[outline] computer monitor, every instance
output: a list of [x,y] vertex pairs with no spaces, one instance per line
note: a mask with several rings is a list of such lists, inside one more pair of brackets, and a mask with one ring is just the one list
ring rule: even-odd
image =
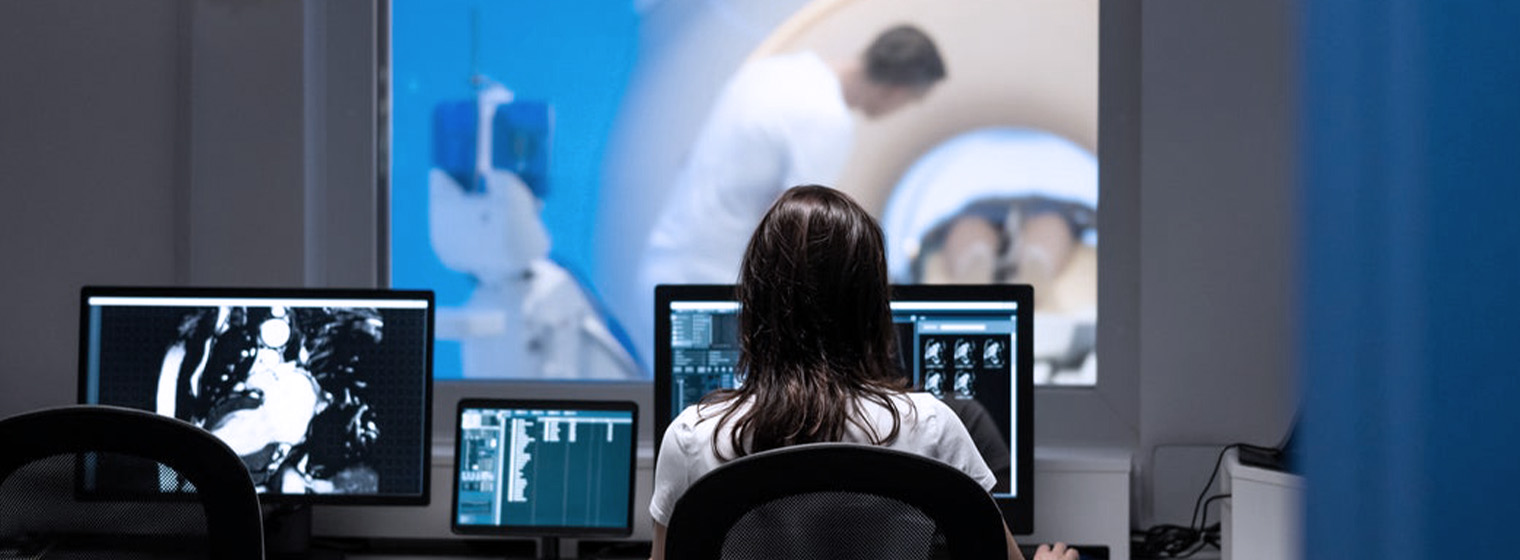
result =
[[[432,292],[378,290],[87,287],[82,290],[79,399],[81,403],[114,405],[147,410],[191,422],[217,435],[244,459],[264,503],[360,505],[422,505],[428,503],[434,304]],[[84,480],[110,482],[89,489],[107,495],[173,494],[191,490],[182,483],[124,465],[90,464]]]
[[[891,310],[899,344],[901,372],[916,390],[933,393],[959,415],[998,481],[992,492],[1014,534],[1032,533],[1033,487],[1032,341],[1033,295],[1028,285],[899,285],[892,288]],[[732,285],[665,285],[656,287],[655,332],[655,441],[660,443],[665,429],[684,408],[697,402],[714,389],[735,387],[741,380],[736,369],[739,352],[739,305]]]
[[558,537],[625,536],[632,532],[637,428],[637,405],[627,401],[581,401],[465,399],[458,404],[452,530],[459,534],[532,536],[541,538],[540,558],[558,558]]

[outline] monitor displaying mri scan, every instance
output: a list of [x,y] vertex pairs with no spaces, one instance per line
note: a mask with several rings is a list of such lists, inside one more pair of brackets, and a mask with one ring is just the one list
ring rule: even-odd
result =
[[[113,405],[152,411],[197,425],[217,436],[242,458],[264,502],[355,504],[427,504],[432,378],[433,294],[423,291],[355,290],[150,288],[87,287],[82,291],[79,399],[81,403]],[[86,478],[101,495],[173,494],[193,490],[171,473],[137,472],[132,465],[92,464]]]
[[[965,424],[979,452],[996,477],[993,493],[1015,534],[1031,531],[1033,452],[1033,366],[1033,293],[1028,285],[894,285],[891,306],[901,374],[915,391],[928,392],[946,404]],[[669,285],[656,288],[656,335],[661,342],[655,351],[655,442],[660,442],[665,429],[683,409],[698,403],[713,390],[737,388],[745,381],[738,369],[740,304],[735,298],[733,285]]]

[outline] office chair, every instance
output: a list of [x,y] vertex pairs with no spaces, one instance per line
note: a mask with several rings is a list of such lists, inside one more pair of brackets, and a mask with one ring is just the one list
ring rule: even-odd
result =
[[41,410],[0,420],[0,548],[0,552],[35,557],[59,556],[102,558],[141,557],[205,557],[218,559],[253,560],[264,558],[260,502],[243,461],[221,440],[190,423],[144,411],[108,406],[80,405]]
[[808,559],[900,558],[1007,559],[1007,544],[1001,512],[986,490],[966,474],[943,463],[915,454],[860,444],[820,443],[793,446],[749,455],[723,465],[695,482],[675,505],[666,531],[666,557],[671,560],[777,558]]

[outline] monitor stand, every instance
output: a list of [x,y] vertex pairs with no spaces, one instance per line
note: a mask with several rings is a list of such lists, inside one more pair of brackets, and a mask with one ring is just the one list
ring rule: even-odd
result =
[[271,560],[281,560],[304,559],[311,557],[312,510],[310,505],[277,505],[266,508],[264,515],[265,557]]
[[559,560],[560,556],[560,539],[557,537],[545,536],[538,538],[537,556],[538,560]]

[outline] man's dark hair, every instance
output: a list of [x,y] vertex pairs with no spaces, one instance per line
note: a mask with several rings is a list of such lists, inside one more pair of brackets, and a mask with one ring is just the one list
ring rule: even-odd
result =
[[880,34],[862,55],[867,77],[874,83],[892,86],[925,87],[934,84],[946,76],[945,65],[933,40],[925,33],[916,27],[904,24],[893,27]]

